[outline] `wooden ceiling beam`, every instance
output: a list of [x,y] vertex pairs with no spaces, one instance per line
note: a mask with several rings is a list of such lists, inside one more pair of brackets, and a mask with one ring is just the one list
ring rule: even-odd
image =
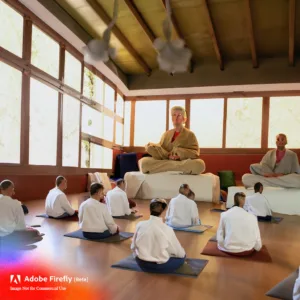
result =
[[294,56],[295,48],[295,19],[296,1],[294,0],[289,0],[289,62],[290,66],[294,66],[295,60],[295,54]]
[[153,32],[147,24],[142,15],[139,11],[135,4],[133,0],[124,0],[126,4],[136,19],[139,24],[142,28],[145,33],[152,43],[153,43],[156,38],[155,34]]
[[219,64],[221,70],[224,70],[224,65],[220,49],[216,36],[214,26],[212,20],[211,15],[208,4],[208,0],[203,0],[204,7],[205,13],[207,17],[209,30],[209,33],[211,37],[213,45]]
[[[123,45],[126,49],[134,58],[137,62],[147,74],[148,75],[150,75],[152,70],[151,69],[144,60],[137,52],[128,40],[116,25],[114,25],[113,29],[112,27],[112,32]],[[104,23],[107,25],[111,22],[111,19],[99,3],[95,0],[87,0],[88,3],[94,10]]]
[[[172,12],[171,17],[173,26],[177,36],[181,39],[186,43],[183,35],[181,31],[176,18]],[[196,63],[195,62],[192,58],[189,65],[189,72],[192,73],[193,73],[194,67]],[[162,0],[165,10],[166,8],[166,0]]]
[[252,18],[251,11],[251,7],[250,0],[246,0],[246,17],[248,28],[249,39],[251,51],[252,60],[253,68],[257,68],[258,66],[258,62],[256,48],[254,34]]

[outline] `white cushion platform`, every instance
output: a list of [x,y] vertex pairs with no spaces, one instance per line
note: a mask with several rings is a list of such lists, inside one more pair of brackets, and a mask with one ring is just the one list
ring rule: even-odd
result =
[[[300,189],[294,189],[290,188],[290,189],[275,187],[264,187],[263,194],[268,200],[272,210],[277,213],[292,215],[300,215]],[[227,208],[233,207],[234,201],[234,197],[235,193],[239,192],[243,192],[247,195],[250,195],[254,193],[253,188],[246,189],[245,187],[241,186],[234,186],[228,188]]]
[[177,172],[165,172],[153,174],[144,174],[140,172],[127,172],[124,177],[127,187],[127,194],[128,198],[146,199],[161,198],[170,199],[178,195],[180,185],[184,183],[188,184],[195,194],[195,201],[201,201],[219,203],[220,193],[220,184],[219,177],[211,173],[196,175],[184,175]]

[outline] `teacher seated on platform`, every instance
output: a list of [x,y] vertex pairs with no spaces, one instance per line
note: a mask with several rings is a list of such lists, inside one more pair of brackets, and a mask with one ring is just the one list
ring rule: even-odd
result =
[[119,229],[109,212],[106,205],[100,202],[103,197],[104,188],[102,184],[98,183],[92,183],[90,189],[90,198],[85,201],[80,205],[79,210],[79,224],[85,238],[90,239],[103,239],[119,233]]
[[264,186],[268,186],[288,188],[300,188],[300,174],[298,158],[296,153],[292,151],[285,148],[287,143],[287,139],[286,135],[281,133],[277,135],[276,140],[277,149],[275,149],[268,151],[259,164],[253,164],[249,167],[252,174],[245,174],[242,178],[243,184],[247,187],[253,187],[256,182],[261,182]]
[[69,217],[77,214],[77,213],[71,206],[64,192],[67,188],[67,179],[62,176],[58,176],[56,179],[56,187],[49,191],[48,196],[47,194],[45,206],[46,214],[50,217],[59,219],[62,218]]
[[196,202],[188,198],[190,194],[191,190],[187,184],[182,184],[179,189],[179,195],[176,197],[171,199],[166,215],[166,224],[172,227],[187,227],[195,225],[200,225],[201,223],[199,217],[198,209]]
[[8,180],[3,180],[0,184],[0,188],[2,196],[0,198],[0,237],[4,243],[6,242],[21,245],[28,245],[39,241],[43,239],[39,231],[32,228],[26,226],[25,222],[24,213],[20,202],[11,198],[14,194],[14,185],[12,181]]
[[245,202],[245,193],[236,193],[234,197],[234,206],[226,212],[221,213],[220,223],[217,232],[217,236],[218,248],[222,251],[235,255],[242,256],[250,255],[253,251],[259,251],[262,247],[260,232],[257,219],[255,216],[247,212],[243,209]]
[[205,164],[203,160],[199,159],[200,152],[197,139],[194,133],[183,126],[187,118],[185,109],[179,106],[174,106],[171,111],[172,120],[174,128],[168,131],[163,134],[159,143],[157,144],[153,143],[149,143],[145,146],[145,150],[153,157],[145,157],[139,160],[139,167],[142,173],[147,173],[151,174],[169,171],[179,171],[185,174],[199,174],[205,172]]
[[142,221],[137,224],[131,247],[133,251],[137,263],[143,271],[154,273],[170,273],[178,269],[182,265],[184,264],[186,255],[184,250],[180,244],[172,228],[169,227],[165,224],[160,216],[168,205],[164,199],[153,199],[150,204],[150,219],[147,221]]
[[254,194],[246,197],[246,199],[244,207],[245,210],[254,215],[257,216],[258,220],[269,221],[273,220],[272,219],[272,212],[269,204],[267,199],[262,195],[263,189],[263,185],[259,182],[257,182],[254,186]]

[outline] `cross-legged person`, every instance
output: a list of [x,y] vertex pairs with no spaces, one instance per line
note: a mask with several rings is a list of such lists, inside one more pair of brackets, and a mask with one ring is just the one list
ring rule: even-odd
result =
[[166,225],[161,217],[161,215],[168,205],[164,199],[153,199],[150,204],[150,219],[146,221],[142,221],[137,224],[136,230],[131,247],[137,263],[143,271],[154,273],[170,273],[178,269],[182,265],[184,264],[186,255],[184,250],[180,244],[172,228]]

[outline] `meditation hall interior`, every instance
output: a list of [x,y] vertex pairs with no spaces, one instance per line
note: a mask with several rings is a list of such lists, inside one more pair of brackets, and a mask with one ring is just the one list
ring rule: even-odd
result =
[[300,300],[300,62],[300,0],[0,0],[0,300],[20,299],[165,300],[256,300],[271,299]]

